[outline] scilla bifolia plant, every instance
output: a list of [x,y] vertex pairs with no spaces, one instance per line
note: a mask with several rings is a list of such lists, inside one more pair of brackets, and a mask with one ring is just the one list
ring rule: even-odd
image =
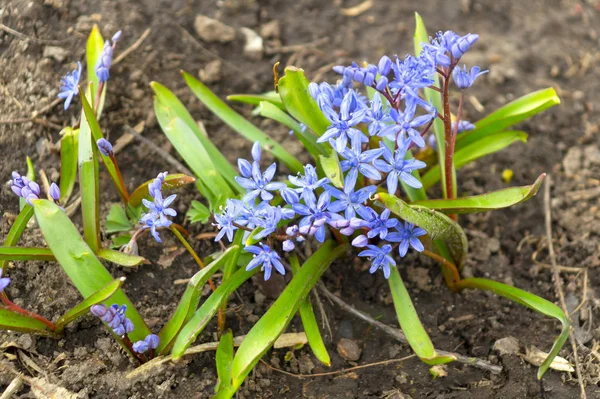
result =
[[[516,100],[473,124],[462,119],[463,93],[486,71],[459,66],[462,57],[479,40],[476,34],[459,35],[449,30],[430,39],[419,16],[415,36],[416,56],[394,59],[384,56],[375,64],[334,67],[341,79],[335,84],[309,82],[302,70],[289,66],[280,79],[275,71],[276,91],[259,95],[234,95],[229,99],[258,105],[257,113],[288,126],[304,146],[313,161],[305,165],[274,140],[229,107],[192,75],[182,72],[190,89],[208,108],[241,135],[253,142],[250,159],[238,159],[237,171],[211,141],[177,97],[163,85],[152,82],[156,117],[163,131],[196,176],[198,189],[210,206],[218,232],[216,239],[232,243],[220,256],[193,278],[174,314],[156,338],[150,332],[122,292],[116,291],[108,302],[91,310],[109,326],[122,344],[142,362],[157,353],[180,359],[216,314],[221,315],[230,294],[258,272],[266,279],[290,270],[294,276],[269,310],[257,321],[234,354],[231,332],[223,334],[217,352],[217,398],[231,398],[255,365],[287,327],[293,316],[299,312],[311,348],[318,359],[328,366],[331,362],[317,325],[308,294],[332,262],[351,253],[370,263],[370,273],[383,273],[389,285],[401,327],[415,353],[428,365],[455,361],[455,356],[437,353],[417,314],[398,271],[409,249],[438,261],[447,286],[456,293],[468,287],[492,291],[560,321],[564,327],[538,372],[540,379],[568,337],[569,321],[562,311],[550,302],[520,289],[486,279],[460,277],[467,254],[467,237],[457,221],[459,214],[490,211],[515,205],[534,196],[542,183],[543,174],[530,186],[509,188],[484,195],[457,197],[457,168],[527,138],[527,133],[506,129],[560,102],[553,88],[537,91]],[[121,264],[133,263],[134,255],[110,251],[100,246],[98,208],[97,149],[127,208],[112,209],[109,218],[112,232],[127,230],[138,220],[144,226],[130,237],[126,250],[133,251],[138,234],[148,230],[159,241],[158,228],[174,232],[202,267],[202,263],[170,219],[175,213],[168,207],[174,198],[162,194],[167,185],[176,186],[192,181],[188,176],[161,175],[129,195],[122,182],[113,152],[103,139],[97,123],[105,89],[92,73],[87,96],[79,94],[84,108],[79,129],[67,130],[63,143],[77,143],[66,147],[79,150],[80,185],[84,217],[84,242],[60,207],[47,200],[31,200],[38,221],[50,248],[46,256],[55,257],[87,298],[111,279],[96,257],[103,257]],[[219,268],[222,272],[221,282],[199,307],[199,290]],[[292,172],[286,180],[277,179],[275,163],[266,166],[262,151],[268,151]],[[88,42],[88,65],[95,65],[102,48],[113,50],[115,45],[98,46],[97,31]],[[64,156],[61,189],[70,195],[74,183],[62,179],[76,175],[64,165],[74,165],[72,158]],[[197,201],[187,214],[194,221],[208,222],[209,210]],[[302,266],[295,252],[298,246],[317,248]],[[428,199],[426,190],[440,182],[444,198]],[[87,275],[70,271],[84,261],[89,263]],[[459,90],[458,105],[450,102],[450,90]],[[101,57],[108,76],[110,58]],[[226,320],[219,318],[219,329],[223,333]],[[79,74],[77,70],[64,82],[69,83]]]

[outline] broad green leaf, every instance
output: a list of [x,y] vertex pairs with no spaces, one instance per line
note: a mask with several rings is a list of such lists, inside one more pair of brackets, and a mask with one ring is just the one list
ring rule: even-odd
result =
[[18,313],[11,311],[0,306],[0,329],[15,331],[26,333],[30,333],[48,336],[56,336],[55,332],[51,330],[49,326],[37,319]]
[[309,93],[308,86],[310,82],[306,77],[303,70],[292,66],[285,67],[285,75],[279,80],[278,87],[281,98],[285,108],[291,116],[305,125],[314,132],[318,136],[322,136],[332,123],[326,118],[316,102]]
[[481,278],[467,278],[460,281],[457,287],[461,290],[467,288],[475,288],[490,291],[507,298],[547,316],[555,318],[561,322],[562,326],[561,334],[556,339],[548,356],[539,368],[537,376],[540,380],[549,367],[553,360],[558,354],[569,336],[570,328],[570,322],[568,318],[560,308],[551,302],[540,297],[520,289],[505,284],[490,280]]
[[513,101],[480,120],[475,124],[476,129],[462,133],[457,137],[456,146],[457,151],[483,139],[495,133],[505,129],[517,123],[527,119],[553,106],[560,104],[560,99],[553,88],[548,88],[525,95]]
[[[164,191],[167,191],[184,186],[193,183],[197,180],[194,177],[183,174],[170,174],[166,176],[162,186]],[[148,186],[154,181],[154,179],[150,179],[139,186],[132,192],[129,198],[129,205],[136,207],[141,206],[143,198],[149,198]]]
[[194,275],[190,280],[182,297],[173,315],[159,333],[160,341],[160,345],[157,349],[157,353],[161,354],[165,354],[169,351],[182,328],[192,317],[196,311],[201,298],[203,288],[206,283],[217,270],[226,262],[232,258],[236,252],[239,252],[240,247],[233,245],[220,255],[220,256]]
[[229,394],[233,395],[253,368],[281,334],[292,320],[293,316],[298,310],[308,294],[323,273],[335,259],[342,255],[348,249],[346,245],[337,246],[333,241],[327,241],[307,260],[300,270],[293,278],[272,306],[254,326],[249,332],[239,348],[234,358],[232,368],[232,387],[224,392],[225,398]]
[[126,278],[122,277],[112,281],[90,296],[73,308],[68,311],[56,321],[56,331],[59,333],[63,331],[65,326],[87,313],[92,306],[106,301],[121,287]]
[[60,185],[61,196],[60,200],[62,204],[66,204],[71,196],[77,178],[79,129],[73,129],[70,127],[66,127],[61,132],[62,137],[61,142],[61,162]]
[[271,138],[242,116],[232,109],[201,82],[186,72],[182,72],[184,79],[189,87],[202,103],[224,122],[238,133],[252,142],[258,141],[264,149],[268,150],[278,159],[287,165],[292,172],[297,173],[303,170],[302,164],[295,156],[291,154],[276,141]]
[[[167,88],[156,82],[151,82],[150,86],[153,90],[156,96],[155,103],[155,111],[158,103],[162,104],[162,107],[167,109],[170,115],[169,119],[173,119],[176,117],[182,119],[200,142],[203,149],[193,148],[192,149],[203,154],[207,154],[210,161],[216,168],[236,193],[243,193],[242,189],[235,180],[235,176],[237,176],[237,172],[225,157],[204,133],[200,129],[198,125],[186,108],[176,96]],[[198,147],[197,143],[194,147]]]
[[316,143],[316,137],[313,133],[308,131],[305,126],[303,126],[283,110],[268,102],[264,101],[258,105],[258,111],[261,116],[272,119],[281,123],[291,129],[300,141],[315,160],[317,160],[319,154],[326,154],[323,145]]
[[88,38],[86,46],[87,76],[88,83],[93,82],[93,86],[97,88],[99,82],[95,72],[95,67],[102,53],[104,46],[104,40],[97,25],[94,25],[90,34]]
[[[48,200],[34,200],[35,215],[42,233],[49,247],[52,251],[61,267],[85,299],[89,297],[114,280],[112,276],[97,258],[91,248],[81,237],[78,231],[69,218],[59,206]],[[111,298],[111,302],[106,305],[114,303],[127,306],[126,316],[134,323],[135,330],[129,335],[132,341],[143,340],[150,332],[148,328],[134,306],[120,288]]]
[[216,352],[216,368],[218,377],[218,381],[215,387],[215,392],[230,387],[232,383],[231,380],[231,371],[234,352],[234,348],[233,335],[231,330],[227,330],[225,334],[222,335]]
[[199,222],[204,224],[207,223],[210,218],[211,214],[210,210],[203,204],[193,199],[191,205],[186,214],[186,217],[189,219],[190,223],[197,223]]
[[[105,155],[98,151],[98,153],[102,159],[105,166],[124,204],[127,204],[129,195],[125,186],[117,165],[113,162],[113,158]],[[103,136],[94,111],[83,94],[83,93],[80,89],[80,95],[85,115],[85,120],[89,125],[92,135],[93,144],[95,147],[97,141],[103,138]],[[83,126],[83,119],[82,124]]]
[[25,247],[8,247],[4,246],[0,248],[0,261],[23,261],[27,260],[36,261],[54,261],[55,258],[51,250],[47,248]]
[[[304,330],[308,340],[309,345],[315,356],[318,360],[329,367],[331,363],[330,357],[326,348],[318,326],[309,295],[308,294],[300,306],[299,312]],[[300,271],[300,267],[297,255],[293,253],[290,257],[290,265],[295,276]]]
[[421,322],[408,292],[396,267],[391,267],[391,273],[388,281],[399,323],[412,349],[422,361],[429,365],[442,364],[457,360],[452,356],[442,356],[437,353],[427,332]]
[[461,214],[483,212],[510,207],[525,201],[536,195],[546,175],[542,173],[532,185],[517,187],[512,187],[480,195],[470,196],[453,199],[448,199],[426,200],[413,202],[412,205],[417,205],[436,210],[450,214]]
[[267,102],[283,110],[285,110],[279,94],[274,91],[270,91],[265,93],[256,95],[252,94],[236,94],[227,96],[227,101],[233,101],[245,103],[257,106],[262,102]]
[[234,197],[235,193],[222,174],[222,171],[212,162],[211,158],[202,143],[186,123],[178,117],[167,107],[159,100],[157,95],[154,103],[156,116],[165,134],[179,153],[195,174],[198,179],[202,182],[204,187],[211,192],[212,197],[217,197],[221,194],[225,194],[229,198]]
[[[527,134],[521,131],[503,131],[492,135],[481,141],[473,143],[457,151],[454,156],[454,163],[457,170],[467,164],[475,160],[485,156],[499,151],[518,141],[527,142]],[[436,165],[423,175],[421,180],[425,189],[428,189],[440,180],[440,166]]]
[[[81,198],[81,205],[84,236],[85,240],[92,250],[95,251],[101,247],[100,240],[99,187],[99,169],[97,159],[97,147],[84,111],[82,110],[79,136],[78,151],[79,183]],[[89,85],[92,90],[94,85]]]
[[100,249],[96,254],[99,258],[121,266],[128,267],[132,267],[137,266],[143,263],[146,259],[143,257],[129,254],[109,249]]
[[455,264],[460,268],[464,262],[468,251],[468,244],[466,235],[461,227],[454,221],[444,214],[422,206],[408,204],[395,196],[380,192],[374,198],[400,218],[424,229],[432,240],[444,240],[448,246]]
[[[10,229],[4,241],[3,246],[16,246],[19,240],[29,221],[34,214],[34,210],[30,205],[26,205],[20,212]],[[3,269],[6,261],[0,259],[0,269]]]
[[248,272],[244,269],[240,269],[218,287],[200,307],[194,314],[192,318],[184,325],[177,337],[173,346],[172,353],[173,360],[179,360],[183,355],[186,349],[194,342],[196,338],[204,329],[217,312],[222,303],[244,282],[260,271],[259,267]]
[[332,150],[328,156],[319,155],[320,165],[331,184],[338,188],[342,188],[344,184],[343,177],[343,172],[342,172],[337,153]]
[[117,204],[113,204],[110,209],[106,219],[105,224],[106,233],[109,234],[117,232],[130,231],[133,227],[125,211],[121,205]]
[[[447,198],[445,178],[445,147],[441,144],[445,142],[445,133],[443,121],[439,118],[435,118],[432,126],[438,146],[438,165],[440,165],[442,182],[442,191],[444,195],[444,198]],[[415,54],[417,57],[421,53],[422,47],[422,43],[429,43],[429,37],[425,25],[421,17],[418,13],[415,13],[415,21],[416,23],[414,37],[414,44]],[[443,110],[441,93],[429,88],[425,88],[424,91],[425,98],[428,102],[432,103],[435,108],[439,110]],[[434,81],[434,86],[441,88],[439,77],[437,73],[432,77]],[[456,187],[455,183],[452,187]]]

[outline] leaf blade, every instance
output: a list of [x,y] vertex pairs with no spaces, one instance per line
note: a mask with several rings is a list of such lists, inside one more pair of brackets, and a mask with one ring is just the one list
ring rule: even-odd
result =
[[0,306],[0,329],[9,330],[27,333],[31,333],[49,336],[55,336],[55,333],[44,323],[36,319],[19,313],[13,312]]
[[78,153],[79,129],[73,129],[70,127],[66,127],[60,134],[62,134],[60,155],[61,157],[61,166],[60,181],[61,203],[66,204],[71,196],[77,177]]

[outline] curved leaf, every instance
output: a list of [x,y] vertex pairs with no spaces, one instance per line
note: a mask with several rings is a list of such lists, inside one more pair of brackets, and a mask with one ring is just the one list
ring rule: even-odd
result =
[[546,175],[542,173],[531,186],[512,187],[480,195],[470,196],[452,199],[426,200],[413,202],[412,205],[417,205],[451,214],[463,214],[489,211],[509,207],[526,201],[536,195]]
[[253,275],[260,271],[259,267],[248,272],[244,269],[240,269],[218,287],[200,307],[189,321],[181,330],[176,339],[172,351],[173,360],[181,359],[186,349],[194,342],[196,338],[204,329],[217,312],[222,302],[226,300],[232,292],[236,290],[239,286]]
[[71,196],[77,177],[78,142],[79,138],[79,129],[73,129],[70,127],[65,127],[60,134],[62,134],[60,152],[61,159],[60,184],[60,188],[61,196],[60,200],[62,204],[66,204]]
[[94,87],[98,87],[98,78],[95,72],[95,67],[102,54],[104,46],[104,40],[97,25],[94,25],[87,40],[86,47],[87,77],[88,83],[93,82]]
[[121,266],[127,267],[131,267],[138,266],[147,260],[143,257],[129,254],[114,250],[108,249],[100,249],[96,254],[99,258]]
[[91,307],[107,300],[121,287],[126,278],[122,277],[112,281],[90,296],[73,308],[71,309],[58,319],[56,323],[56,331],[59,333],[63,331],[65,326],[88,312]]
[[[42,233],[49,247],[52,251],[60,265],[84,298],[88,298],[114,279],[102,264],[96,257],[91,249],[81,237],[77,229],[61,208],[49,200],[34,200],[35,215]],[[127,305],[126,315],[133,323],[136,329],[129,335],[132,341],[142,340],[151,333],[132,303],[120,288],[114,294],[107,305],[114,303]]]
[[[457,169],[475,160],[485,156],[499,151],[518,141],[527,142],[527,134],[521,131],[506,131],[493,134],[482,141],[473,143],[457,151],[454,156],[455,168]],[[440,180],[440,166],[436,165],[421,177],[424,189],[428,189]]]
[[285,110],[279,94],[274,91],[270,91],[262,94],[238,94],[230,95],[226,97],[228,101],[234,101],[238,102],[245,103],[257,106],[262,102],[267,102],[283,110]]
[[215,391],[222,389],[229,388],[232,384],[231,380],[232,364],[234,353],[234,344],[232,331],[229,329],[226,333],[222,335],[216,351],[216,366],[218,378],[218,382],[215,386]]
[[422,324],[416,311],[408,292],[396,267],[391,267],[391,273],[388,281],[395,308],[401,328],[405,335],[409,344],[413,350],[422,361],[429,365],[444,364],[456,360],[454,356],[442,355],[437,353],[430,338]]
[[464,262],[468,251],[468,244],[466,235],[461,227],[454,221],[444,214],[422,206],[408,204],[395,196],[381,192],[376,194],[375,199],[397,216],[424,229],[432,240],[444,240],[447,244],[454,260],[455,264],[460,268]]
[[293,155],[289,153],[286,149],[242,116],[236,112],[220,99],[209,89],[198,80],[186,72],[182,72],[184,79],[189,87],[202,103],[224,122],[241,135],[252,142],[258,141],[264,149],[268,150],[278,159],[287,165],[290,170],[295,173],[301,172],[303,169],[302,163]]
[[561,322],[562,326],[561,334],[556,339],[548,356],[539,368],[537,376],[540,380],[549,367],[553,360],[558,354],[569,336],[570,328],[570,322],[568,318],[560,308],[551,302],[545,299],[520,289],[501,283],[492,280],[480,278],[467,278],[462,280],[457,284],[457,288],[461,290],[467,288],[475,288],[490,291],[507,298],[547,316],[555,318]]
[[194,275],[188,283],[185,291],[173,315],[161,330],[159,334],[160,340],[160,344],[156,352],[160,354],[165,354],[169,351],[182,327],[190,320],[196,311],[201,298],[203,287],[211,276],[227,261],[237,252],[239,252],[240,247],[234,245],[229,248],[216,259]]
[[[179,173],[180,174],[170,174],[165,177],[163,184],[163,190],[167,191],[187,185],[196,182],[196,179],[194,177]],[[134,207],[139,207],[142,203],[142,199],[150,197],[148,187],[154,180],[154,178],[143,183],[134,190],[130,196],[129,200],[129,204]]]
[[327,241],[307,260],[300,270],[293,278],[272,306],[254,326],[249,332],[239,348],[234,358],[232,368],[232,387],[222,391],[223,397],[233,395],[256,364],[284,331],[314,285],[333,260],[343,254],[348,247],[344,245],[338,246],[332,241]]
[[560,99],[553,88],[547,88],[526,95],[511,102],[475,123],[476,129],[462,133],[457,136],[456,147],[457,151],[467,146],[493,134],[531,117],[536,114],[556,105],[560,104]]
[[48,336],[56,336],[55,332],[50,329],[48,325],[39,320],[19,313],[13,312],[0,306],[0,329],[27,333],[31,333]]
[[338,188],[343,188],[344,183],[343,178],[343,174],[337,153],[335,151],[331,151],[329,155],[325,156],[320,154],[319,157],[320,165],[325,175],[329,180],[331,184]]
[[[10,229],[7,235],[3,244],[5,246],[15,246],[18,242],[29,221],[34,214],[34,210],[31,206],[26,204],[24,208],[20,212]],[[1,259],[0,260],[0,269],[3,269],[4,265],[6,261]]]

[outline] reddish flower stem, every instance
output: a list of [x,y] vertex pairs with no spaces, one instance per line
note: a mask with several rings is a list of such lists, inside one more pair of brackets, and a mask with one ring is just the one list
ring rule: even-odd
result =
[[33,318],[47,325],[51,329],[49,330],[55,331],[56,327],[54,323],[51,322],[42,316],[36,313],[27,310],[20,307],[14,303],[3,293],[0,297],[5,309],[17,313]]

